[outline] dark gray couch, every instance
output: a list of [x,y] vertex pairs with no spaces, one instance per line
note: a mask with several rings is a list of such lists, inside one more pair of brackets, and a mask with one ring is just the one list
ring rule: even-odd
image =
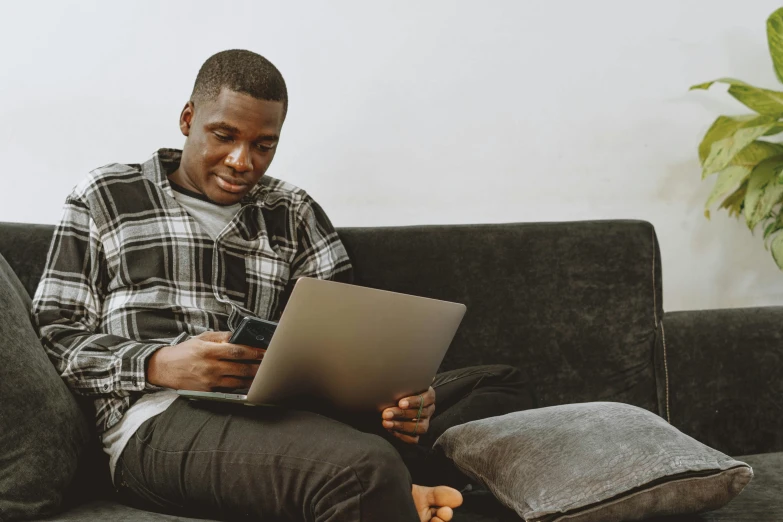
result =
[[[667,521],[783,521],[783,307],[663,313],[660,254],[652,224],[636,221],[597,221],[591,222],[371,228],[345,228],[338,230],[356,267],[357,284],[466,303],[469,311],[443,363],[443,370],[476,364],[505,363],[517,366],[534,382],[538,406],[601,400],[628,403],[653,411],[696,439],[751,464],[756,477],[740,496],[720,511],[685,517],[669,517]],[[113,502],[105,464],[97,444],[85,455],[79,478],[69,495],[65,513],[47,520],[174,520],[167,516],[134,510]],[[0,249],[31,295],[41,276],[53,226],[0,223]],[[457,522],[519,520],[482,491],[467,495],[465,504],[454,517]]]

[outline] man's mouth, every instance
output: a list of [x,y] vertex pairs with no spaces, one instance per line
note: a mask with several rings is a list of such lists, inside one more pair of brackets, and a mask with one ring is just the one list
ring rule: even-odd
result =
[[216,174],[216,180],[219,187],[224,190],[231,193],[238,193],[243,192],[246,188],[247,184],[244,182],[236,180],[228,180]]

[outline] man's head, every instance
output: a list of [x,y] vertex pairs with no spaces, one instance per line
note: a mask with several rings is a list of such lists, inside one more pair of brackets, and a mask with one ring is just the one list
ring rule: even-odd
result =
[[186,139],[180,168],[172,175],[173,181],[189,189],[205,195],[215,203],[226,205],[236,203],[259,182],[273,159],[286,113],[288,100],[285,82],[277,68],[262,56],[245,50],[229,50],[215,54],[205,62],[198,73],[191,98],[182,111],[180,118],[180,128]]

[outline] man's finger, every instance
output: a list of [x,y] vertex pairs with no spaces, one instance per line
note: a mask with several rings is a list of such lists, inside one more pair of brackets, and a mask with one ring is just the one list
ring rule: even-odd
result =
[[413,436],[407,435],[394,431],[390,431],[391,434],[397,438],[409,444],[414,444],[418,443],[419,439],[419,437],[417,436]]
[[231,377],[250,378],[254,378],[259,368],[259,364],[228,361],[223,360],[217,363],[216,368],[221,376]]
[[[382,417],[389,420],[396,419],[415,419],[418,415],[418,408],[405,409],[405,410],[398,408],[388,408],[383,411]],[[430,417],[434,414],[435,408],[435,404],[422,408],[421,418]]]
[[427,432],[429,423],[428,419],[423,419],[418,422],[396,421],[383,421],[384,428],[410,435],[420,435]]
[[213,331],[207,331],[198,335],[197,337],[202,340],[210,342],[223,343],[228,342],[233,332]]
[[398,401],[398,406],[402,409],[414,408],[418,409],[423,402],[425,407],[435,403],[435,394],[434,390],[431,386],[428,390],[419,395],[403,398]]
[[252,382],[252,378],[225,377],[218,382],[212,388],[210,391],[231,391],[239,389],[249,388]]
[[263,357],[266,351],[265,349],[236,344],[207,342],[206,347],[211,357],[224,360],[243,360],[250,361],[255,360],[260,361]]

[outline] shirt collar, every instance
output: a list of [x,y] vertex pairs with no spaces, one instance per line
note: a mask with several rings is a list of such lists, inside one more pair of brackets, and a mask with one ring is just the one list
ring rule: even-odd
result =
[[[157,186],[170,197],[174,197],[173,190],[169,181],[168,175],[174,172],[178,167],[181,161],[182,151],[178,149],[165,148],[161,148],[153,154],[151,158],[142,165],[142,175]],[[263,182],[264,178],[262,177],[258,184],[249,191],[240,201],[241,206],[252,205],[261,206],[268,191],[268,187]]]

